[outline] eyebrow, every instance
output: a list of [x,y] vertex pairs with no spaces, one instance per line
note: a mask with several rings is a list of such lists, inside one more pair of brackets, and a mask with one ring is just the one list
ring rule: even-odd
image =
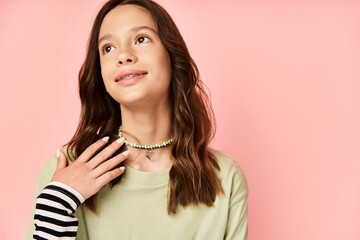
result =
[[[155,33],[156,34],[158,33],[152,28],[148,26],[137,26],[139,27],[135,27],[129,30],[132,32],[137,32],[141,30],[146,29],[151,31]],[[110,39],[113,35],[109,33],[110,34],[107,34],[101,37],[98,42],[98,46],[99,46],[101,42],[105,40]]]

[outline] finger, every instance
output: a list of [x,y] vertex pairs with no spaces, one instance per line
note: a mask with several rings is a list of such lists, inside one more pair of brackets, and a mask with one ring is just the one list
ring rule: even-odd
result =
[[92,144],[88,147],[87,147],[85,151],[83,151],[81,155],[80,155],[76,161],[77,162],[86,162],[102,147],[109,141],[109,137],[107,136],[100,139],[98,140]]
[[112,158],[102,163],[93,170],[92,175],[96,178],[97,178],[107,172],[110,171],[120,163],[126,159],[129,153],[129,150],[127,150],[120,154],[119,154]]
[[123,166],[119,167],[121,168],[117,168],[111,171],[109,171],[105,173],[98,178],[96,179],[98,186],[102,187],[106,184],[120,175],[125,171],[125,167]]
[[124,138],[123,137],[118,139],[104,149],[94,157],[88,162],[90,168],[93,169],[95,168],[111,156],[122,146],[124,142]]
[[55,172],[56,171],[57,171],[66,167],[67,163],[66,158],[63,153],[60,149],[57,149],[57,164]]

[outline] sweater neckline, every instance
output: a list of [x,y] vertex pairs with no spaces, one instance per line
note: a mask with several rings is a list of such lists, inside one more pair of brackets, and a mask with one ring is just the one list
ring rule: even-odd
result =
[[126,179],[140,184],[144,186],[150,186],[163,185],[168,184],[169,178],[169,173],[171,168],[166,169],[158,172],[147,172],[138,170],[133,168],[125,163],[124,162],[125,168],[125,170],[122,177]]

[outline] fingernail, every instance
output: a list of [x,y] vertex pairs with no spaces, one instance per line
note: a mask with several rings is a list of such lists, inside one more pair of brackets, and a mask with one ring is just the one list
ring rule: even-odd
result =
[[123,143],[125,139],[126,138],[122,137],[118,139],[117,138],[117,143],[121,144],[122,143]]
[[127,150],[123,152],[122,151],[122,155],[126,156],[129,155],[129,150]]
[[57,159],[60,155],[60,149],[57,149],[56,156],[57,154]]
[[109,136],[105,136],[107,137],[103,137],[102,140],[105,142],[109,140]]
[[120,169],[120,170],[124,171],[125,170],[125,166],[121,166]]

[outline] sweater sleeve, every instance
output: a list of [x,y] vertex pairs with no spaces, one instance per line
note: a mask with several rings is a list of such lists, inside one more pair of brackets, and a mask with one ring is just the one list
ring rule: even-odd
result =
[[35,230],[33,234],[33,239],[59,239],[63,237],[67,239],[76,239],[76,237],[78,226],[78,219],[72,215],[76,210],[85,200],[79,192],[69,186],[62,183],[53,181],[46,185],[44,189],[36,199],[36,207],[34,217]]
[[229,213],[227,227],[227,234],[225,240],[235,239],[240,240],[247,240],[248,238],[248,227],[247,216],[248,212],[247,203],[248,202],[247,197],[246,197],[241,200],[241,201],[234,205],[229,209]]
[[239,165],[234,164],[233,168],[232,187],[231,193],[230,202],[228,213],[228,219],[226,228],[226,232],[224,240],[248,240],[248,193],[249,191],[246,177]]

